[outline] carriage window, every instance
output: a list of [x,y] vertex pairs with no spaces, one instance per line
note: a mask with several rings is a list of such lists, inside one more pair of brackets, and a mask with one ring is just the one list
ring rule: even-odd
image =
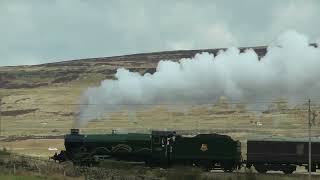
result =
[[160,138],[158,137],[154,137],[153,139],[153,143],[156,144],[160,144]]

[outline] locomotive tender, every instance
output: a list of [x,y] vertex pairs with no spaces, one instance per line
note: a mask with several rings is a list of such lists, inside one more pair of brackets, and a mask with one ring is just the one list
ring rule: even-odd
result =
[[[71,133],[65,136],[65,150],[50,158],[60,162],[67,161],[71,161],[75,164],[82,165],[88,165],[98,163],[103,160],[107,159],[138,162],[143,162],[149,166],[155,166],[168,167],[172,165],[180,165],[195,166],[203,168],[207,170],[216,169],[221,169],[227,172],[231,172],[245,164],[248,169],[252,166],[260,173],[265,173],[270,170],[282,171],[287,174],[294,172],[297,166],[304,166],[308,170],[308,143],[307,139],[301,138],[293,138],[257,137],[247,140],[247,160],[242,160],[241,149],[241,143],[232,139],[230,136],[217,134],[201,134],[190,137],[180,135],[172,131],[154,131],[150,134],[135,133],[121,134],[80,134],[78,129],[71,129]],[[320,168],[320,139],[312,138],[312,164],[311,171],[315,171]]]

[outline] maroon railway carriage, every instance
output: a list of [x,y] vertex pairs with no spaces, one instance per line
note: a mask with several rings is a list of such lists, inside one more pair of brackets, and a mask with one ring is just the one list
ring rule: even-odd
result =
[[[269,170],[283,171],[284,173],[289,174],[295,171],[297,165],[303,166],[308,170],[308,154],[309,150],[308,145],[308,138],[300,138],[278,137],[255,137],[257,138],[248,139],[247,144],[247,167],[251,167],[253,165],[259,173],[265,173]],[[312,155],[312,162],[311,171],[314,172],[318,169],[320,169],[320,138],[312,138],[312,149],[311,147]]]

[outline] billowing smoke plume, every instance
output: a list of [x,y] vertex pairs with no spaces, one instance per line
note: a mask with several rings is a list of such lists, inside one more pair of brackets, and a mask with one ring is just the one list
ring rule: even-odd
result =
[[230,48],[224,52],[220,52],[217,56],[207,53],[201,53],[190,59],[182,59],[178,62],[167,60],[160,61],[154,74],[147,74],[143,75],[121,68],[117,70],[116,76],[117,80],[104,80],[99,87],[93,87],[88,89],[84,95],[85,101],[90,105],[85,105],[80,108],[79,124],[84,125],[91,119],[98,118],[112,112],[124,107],[132,107],[138,105],[171,104],[198,103],[214,103],[220,96],[225,96],[234,101],[238,101],[253,102],[261,100],[267,100],[271,101],[283,96],[292,101],[299,99],[306,99],[310,97],[318,97],[320,90],[320,48],[309,46],[309,42],[307,37],[294,31],[288,31],[278,37],[277,41],[271,46],[267,48],[268,52],[263,58],[259,60],[257,55],[253,50],[249,49],[241,54],[237,48]]

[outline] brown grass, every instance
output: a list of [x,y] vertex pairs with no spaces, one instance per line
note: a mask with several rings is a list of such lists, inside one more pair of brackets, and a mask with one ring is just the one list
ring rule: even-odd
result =
[[[244,144],[247,137],[257,135],[300,136],[306,136],[307,128],[306,124],[307,112],[300,109],[284,110],[279,110],[280,105],[276,103],[269,104],[269,110],[262,114],[263,108],[260,113],[252,112],[246,110],[246,104],[229,104],[226,98],[221,98],[220,102],[209,105],[158,106],[150,106],[147,108],[137,108],[135,117],[130,116],[127,109],[112,113],[108,117],[92,121],[86,127],[81,129],[81,133],[110,133],[114,128],[120,132],[149,132],[153,129],[168,130],[175,130],[182,133],[195,134],[200,132],[205,133],[210,133],[215,132],[230,135],[234,138],[241,140]],[[62,135],[69,133],[69,129],[74,127],[75,115],[78,111],[78,105],[69,105],[79,103],[79,97],[89,84],[77,82],[66,85],[44,87],[35,89],[0,89],[0,94],[6,94],[1,107],[3,111],[17,111],[29,109],[37,109],[36,111],[20,115],[6,116],[2,116],[1,126],[1,136],[8,136],[49,135]],[[16,152],[32,155],[48,156],[50,153],[47,148],[53,146],[62,150],[63,139],[60,140],[37,140],[21,141],[9,143],[0,141],[0,147],[7,147]],[[312,135],[320,135],[319,127],[315,127],[312,131]],[[262,122],[263,126],[257,126],[257,122]],[[313,110],[319,110],[319,107],[313,107]]]

